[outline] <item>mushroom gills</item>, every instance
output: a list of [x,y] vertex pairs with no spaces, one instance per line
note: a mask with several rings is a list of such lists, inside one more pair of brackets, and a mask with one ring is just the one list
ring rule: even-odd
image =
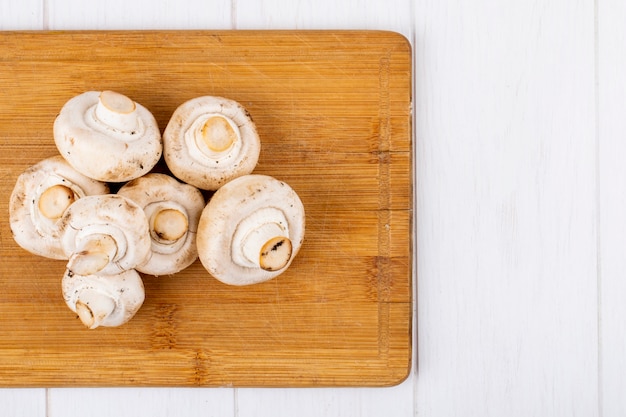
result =
[[239,223],[234,234],[232,244],[232,258],[235,263],[241,266],[253,268],[260,268],[267,271],[274,271],[282,269],[288,264],[292,254],[292,246],[289,236],[288,222],[283,212],[277,208],[269,207],[254,212]]

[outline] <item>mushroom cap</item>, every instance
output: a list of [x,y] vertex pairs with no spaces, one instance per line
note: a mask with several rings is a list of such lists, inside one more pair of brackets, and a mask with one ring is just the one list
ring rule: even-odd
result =
[[[157,276],[177,273],[191,265],[197,259],[196,234],[200,215],[205,205],[204,197],[199,189],[191,185],[183,183],[168,175],[160,173],[151,173],[127,183],[118,190],[117,194],[128,198],[138,204],[147,213],[150,226],[152,245],[152,254],[147,262],[135,268],[140,272]],[[169,242],[168,237],[160,236],[154,232],[154,223],[159,214],[170,210],[183,214],[186,221],[186,232],[179,238]]]
[[151,252],[151,248],[148,220],[142,208],[128,198],[113,194],[90,196],[80,199],[70,206],[62,218],[63,226],[61,234],[61,244],[66,256],[70,258],[80,252],[84,246],[92,237],[110,236],[117,246],[117,250],[112,259],[110,258],[99,274],[112,275],[134,268],[138,265],[146,262]]
[[[305,214],[303,205],[298,195],[289,185],[270,176],[255,174],[251,174],[234,179],[216,191],[203,210],[198,227],[197,244],[200,262],[213,277],[226,284],[240,286],[263,282],[278,276],[287,269],[298,252],[303,242],[305,229]],[[288,261],[278,270],[269,270],[238,260],[243,257],[237,243],[238,239],[254,234],[255,230],[249,226],[259,218],[272,218],[267,224],[272,227],[281,227],[288,232],[288,240],[291,244]],[[264,228],[257,224],[256,232]]]
[[14,239],[22,248],[36,255],[54,259],[68,259],[62,248],[60,240],[60,229],[62,224],[57,216],[64,211],[64,207],[57,207],[58,213],[51,218],[42,215],[39,209],[41,203],[40,198],[45,191],[60,186],[68,192],[67,197],[75,200],[91,195],[105,194],[109,192],[109,188],[107,184],[88,178],[74,169],[65,159],[58,155],[40,161],[27,169],[18,177],[10,198],[9,207],[9,222]]
[[251,173],[258,162],[261,144],[255,125],[246,109],[238,102],[223,97],[203,96],[189,100],[178,107],[174,112],[163,133],[164,159],[171,172],[180,180],[204,190],[215,190],[234,178]]
[[[65,103],[54,122],[54,141],[61,155],[78,171],[91,178],[108,182],[125,182],[148,173],[158,162],[162,153],[162,139],[156,120],[149,110],[120,94],[111,92],[88,91],[73,97]],[[134,127],[126,129],[123,124],[119,126],[109,126],[107,117],[97,117],[97,109],[108,107],[102,104],[100,98],[103,93],[109,99],[127,124]],[[131,112],[125,113],[128,109],[128,102],[134,105]]]
[[62,280],[62,292],[66,305],[74,312],[78,314],[83,322],[88,328],[93,329],[99,326],[108,327],[116,327],[126,323],[138,312],[145,299],[145,292],[142,280],[138,272],[131,269],[115,275],[104,276],[98,275],[78,275],[66,270]]

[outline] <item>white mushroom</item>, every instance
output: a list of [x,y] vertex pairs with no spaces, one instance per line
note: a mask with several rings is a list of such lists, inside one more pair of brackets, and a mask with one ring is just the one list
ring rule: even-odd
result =
[[157,276],[177,273],[192,264],[198,257],[196,245],[196,233],[200,215],[205,205],[205,200],[199,189],[188,184],[181,183],[169,175],[158,173],[151,173],[127,183],[118,190],[117,194],[128,198],[143,208],[148,218],[150,230],[152,254],[147,263],[135,267],[140,272]]
[[234,178],[251,173],[257,164],[260,151],[260,140],[255,125],[246,109],[236,101],[220,97],[205,96],[192,99],[184,103],[175,110],[163,134],[164,159],[171,172],[180,180],[204,190],[215,190]]
[[113,275],[134,268],[138,265],[145,263],[150,255],[150,237],[147,217],[141,207],[125,197],[111,194],[99,196],[89,196],[78,200],[68,208],[61,220],[64,224],[61,236],[61,245],[69,260],[66,268],[72,273],[79,275]]
[[88,178],[75,170],[60,156],[54,156],[38,162],[23,172],[18,178],[10,197],[9,208],[9,220],[14,239],[22,248],[34,254],[54,259],[68,259],[62,249],[59,237],[61,223],[60,219],[70,205],[77,200],[89,195],[105,194],[109,192],[109,188],[107,184]]
[[91,178],[109,182],[125,182],[148,173],[160,159],[162,152],[161,134],[155,119],[149,110],[124,95],[111,91],[88,91],[72,98],[65,103],[54,123],[54,139],[57,147],[63,157],[78,171]]
[[77,314],[82,323],[89,329],[94,329],[100,326],[107,327],[116,327],[126,323],[135,315],[142,305],[145,299],[145,292],[142,280],[138,272],[131,269],[116,275],[105,276],[97,275],[81,275],[73,274],[67,269],[62,279],[62,291],[65,302],[70,309]]
[[198,227],[197,242],[199,257],[202,264],[213,277],[227,284],[234,285],[249,285],[269,280],[283,273],[289,266],[301,247],[304,238],[305,224],[304,206],[296,193],[289,185],[270,176],[251,174],[233,180],[221,187],[211,198],[202,213]]

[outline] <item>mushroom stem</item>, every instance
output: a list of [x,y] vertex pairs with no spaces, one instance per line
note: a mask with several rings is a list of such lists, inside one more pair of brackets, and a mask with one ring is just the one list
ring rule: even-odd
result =
[[135,103],[129,98],[119,93],[111,91],[102,91],[99,96],[99,100],[95,109],[95,115],[98,120],[104,124],[118,131],[130,133],[134,132],[137,128],[138,119],[135,111],[136,107]]
[[93,234],[82,241],[76,252],[71,255],[68,262],[67,267],[72,273],[82,275],[89,275],[97,273],[106,267],[110,260],[114,259],[118,249],[115,239],[109,235],[103,234]]
[[197,118],[192,124],[189,130],[184,133],[186,145],[196,153],[191,156],[201,158],[197,161],[211,161],[211,164],[223,162],[228,164],[230,159],[236,156],[241,149],[242,145],[240,129],[233,120],[223,115],[215,113],[210,113]]
[[188,221],[186,215],[180,211],[172,208],[166,208],[155,213],[150,220],[151,231],[155,240],[168,243],[172,243],[183,237],[188,230]]
[[292,245],[290,239],[282,236],[278,236],[271,239],[266,242],[261,249],[260,254],[260,267],[267,271],[276,271],[285,267],[291,258],[292,254]]
[[238,137],[238,129],[234,128],[231,121],[220,115],[212,115],[205,120],[204,123],[197,133],[196,141],[201,140],[200,149],[202,149],[205,145],[210,151],[217,152],[223,152],[230,148],[237,139]]
[[151,243],[151,247],[153,252],[164,254],[172,254],[179,250],[187,241],[186,237],[189,230],[189,219],[187,211],[184,206],[175,201],[169,200],[164,201],[156,201],[148,204],[143,208],[148,218]]
[[292,255],[292,248],[291,241],[285,235],[283,228],[278,223],[266,223],[251,231],[244,239],[242,243],[242,253],[248,260],[263,269],[269,271],[273,271],[281,269],[287,265]]
[[104,319],[110,315],[115,310],[116,306],[115,300],[114,300],[109,296],[93,290],[86,290],[81,293],[79,298],[76,302],[76,312],[82,323],[89,329],[94,329],[100,325]]
[[76,197],[73,191],[68,187],[63,185],[57,184],[46,189],[39,197],[38,206],[40,213],[45,217],[51,220],[55,220],[61,217],[67,208],[75,201]]

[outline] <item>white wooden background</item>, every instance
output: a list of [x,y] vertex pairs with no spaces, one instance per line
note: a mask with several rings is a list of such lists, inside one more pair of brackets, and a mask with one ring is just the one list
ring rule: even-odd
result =
[[626,241],[626,41],[626,3],[622,0],[229,0],[0,0],[0,29],[386,29],[403,33],[413,44],[415,87],[417,294],[415,367],[408,380],[395,388],[375,389],[1,389],[2,415],[38,417],[111,416],[429,416],[567,416],[626,416]]

